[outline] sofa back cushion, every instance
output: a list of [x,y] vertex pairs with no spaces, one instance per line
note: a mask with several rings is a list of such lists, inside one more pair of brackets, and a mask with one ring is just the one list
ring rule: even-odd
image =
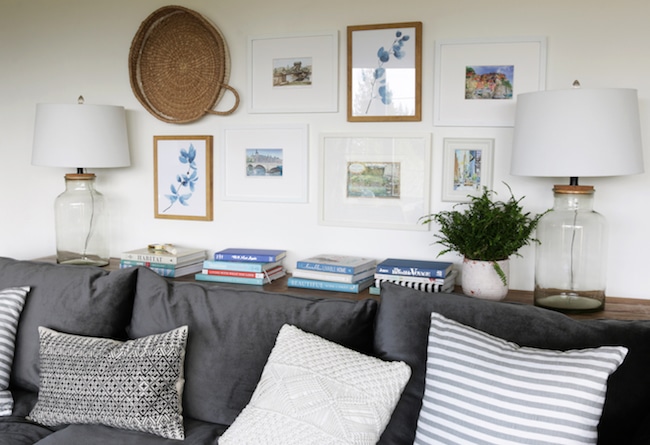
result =
[[126,327],[130,319],[135,285],[135,272],[127,269],[111,272],[95,267],[58,265],[51,263],[13,260],[8,258],[0,258],[0,289],[15,286],[29,286],[31,290],[26,300],[21,316],[15,343],[16,347],[11,379],[13,385],[26,390],[37,391],[39,386],[39,340],[38,327],[42,326],[75,334],[122,339],[126,338]]
[[606,398],[598,430],[598,445],[632,444],[650,411],[650,381],[647,377],[650,373],[650,321],[576,320],[559,313],[528,305],[482,300],[461,295],[439,293],[429,294],[390,284],[383,284],[375,334],[376,355],[385,360],[401,360],[412,366],[412,376],[380,441],[380,445],[412,444],[424,392],[428,335],[431,312],[436,312],[450,319],[522,346],[559,350],[591,348],[602,346],[625,346],[629,351],[624,361],[609,379]]
[[188,324],[189,333],[185,366],[185,383],[183,409],[186,416],[209,422],[229,425],[250,400],[281,327],[285,324],[291,324],[301,329],[360,352],[369,353],[372,348],[373,327],[377,308],[376,300],[357,301],[327,298],[321,299],[263,292],[256,287],[230,287],[205,283],[171,282],[144,268],[138,268],[137,288],[129,334],[133,339]]

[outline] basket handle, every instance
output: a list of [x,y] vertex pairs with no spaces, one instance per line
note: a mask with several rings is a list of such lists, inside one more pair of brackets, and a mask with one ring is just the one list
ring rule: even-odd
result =
[[211,114],[223,116],[232,114],[238,107],[240,102],[240,97],[237,91],[232,87],[226,84],[221,84],[221,88],[222,87],[232,92],[235,98],[235,102],[232,108],[228,110],[224,111],[206,110],[206,112]]

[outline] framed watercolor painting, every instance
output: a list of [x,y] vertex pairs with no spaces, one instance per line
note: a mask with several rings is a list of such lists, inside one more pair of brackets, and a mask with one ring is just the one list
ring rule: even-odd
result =
[[405,22],[390,24],[351,26],[347,28],[348,93],[347,116],[349,121],[421,121],[422,22]]
[[419,218],[429,212],[431,147],[431,134],[402,134],[392,135],[370,134],[325,134],[321,136],[320,157],[321,172],[320,181],[320,201],[319,220],[321,224],[331,225],[410,230],[428,230],[427,226],[419,223]]
[[518,39],[444,40],[436,42],[435,59],[434,116],[434,126],[513,126],[517,95],[521,93],[543,90],[545,86],[546,60],[546,37],[531,37]]
[[308,126],[301,124],[289,124],[287,125],[249,126],[240,126],[225,128],[223,137],[222,160],[223,171],[221,177],[223,182],[222,195],[224,200],[270,202],[308,202]]
[[154,212],[156,218],[212,221],[213,217],[213,172],[212,168],[213,140],[212,136],[154,136]]
[[248,71],[250,90],[248,111],[252,113],[332,112],[338,112],[338,31],[321,33],[259,36],[250,37],[248,43],[249,58]]
[[446,138],[443,142],[443,180],[442,197],[443,201],[469,202],[471,196],[481,195],[483,187],[492,188],[492,180],[494,139],[464,138]]

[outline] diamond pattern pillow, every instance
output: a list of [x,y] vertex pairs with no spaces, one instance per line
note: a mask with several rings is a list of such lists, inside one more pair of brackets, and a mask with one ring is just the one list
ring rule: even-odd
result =
[[626,347],[612,346],[577,350],[559,351],[522,347],[446,318],[438,313],[432,312],[427,356],[426,385],[414,445],[497,444],[503,445],[597,444],[597,428],[605,398],[607,379],[623,361],[628,351]]
[[0,291],[0,416],[9,416],[12,414],[14,401],[11,393],[8,389],[13,361],[15,346],[15,339],[19,320],[25,301],[28,291],[29,293],[30,287],[20,287],[8,288]]
[[184,326],[165,333],[122,342],[110,339],[89,337],[65,334],[39,326],[41,379],[37,403],[29,415],[30,420],[48,426],[67,424],[101,424],[113,427],[145,432],[171,439],[184,440],[182,409],[183,370],[188,328]]
[[289,325],[284,325],[281,329],[258,384],[249,403],[219,440],[219,445],[280,445],[375,444],[390,418],[392,412],[410,375],[410,368],[404,362],[387,362],[367,356]]

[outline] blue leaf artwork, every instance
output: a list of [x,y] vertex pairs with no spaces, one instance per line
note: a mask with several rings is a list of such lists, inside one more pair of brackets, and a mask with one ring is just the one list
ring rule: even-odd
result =
[[379,98],[384,105],[390,105],[392,102],[392,92],[387,84],[386,71],[384,65],[390,61],[392,57],[399,60],[403,58],[406,54],[404,44],[410,40],[410,36],[399,30],[396,31],[394,40],[388,48],[381,46],[377,52],[378,66],[374,70],[371,85],[371,95],[366,108],[365,113],[367,115],[374,100]]
[[191,142],[188,149],[181,148],[178,159],[182,166],[187,166],[182,173],[177,174],[175,180],[170,186],[170,194],[164,195],[169,201],[169,206],[163,210],[163,213],[169,211],[177,202],[185,207],[189,205],[189,200],[195,190],[196,184],[199,178],[198,173],[198,169],[196,163],[196,150]]

